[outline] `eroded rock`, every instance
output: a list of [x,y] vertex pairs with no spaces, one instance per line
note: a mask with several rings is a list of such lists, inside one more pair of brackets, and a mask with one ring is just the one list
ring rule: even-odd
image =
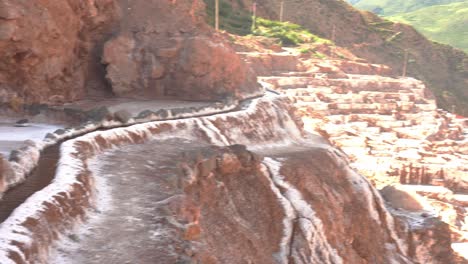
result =
[[395,185],[387,186],[382,189],[381,193],[385,199],[387,201],[395,208],[401,208],[410,211],[420,211],[427,207],[427,206],[419,195],[415,192],[406,189],[401,186]]
[[163,98],[168,97],[195,100],[218,100],[230,95],[240,98],[246,97],[259,91],[255,77],[223,38],[213,33],[204,20],[204,5],[199,1],[188,0],[172,2],[153,1],[132,1],[123,13],[120,23],[120,30],[115,37],[107,42],[104,47],[103,63],[107,65],[107,78],[111,83],[113,92],[119,96]]
[[105,85],[103,76],[97,75],[100,65],[100,57],[96,54],[102,44],[104,36],[111,29],[118,12],[116,2],[111,0],[71,1],[27,1],[23,0],[13,1],[0,2],[0,48],[3,52],[0,54],[1,88],[12,94],[7,97],[2,97],[2,102],[11,102],[15,96],[22,99],[24,104],[39,103],[57,103],[50,98],[62,98],[60,102],[66,102],[84,97],[88,91],[87,82],[92,81],[98,89],[103,89]]
[[[359,175],[349,169],[344,161],[332,151],[319,148],[290,148],[272,158],[262,159],[238,145],[227,148],[186,154],[186,166],[194,168],[189,175],[195,172],[195,178],[186,182],[184,189],[189,200],[185,204],[186,219],[192,221],[185,235],[186,239],[198,241],[192,248],[199,253],[192,257],[200,261],[208,259],[214,262],[281,263],[384,263],[394,261],[402,263],[408,260],[434,263],[453,262],[448,225],[435,218],[427,218],[422,225],[411,225],[406,218],[397,218],[394,223],[377,191]],[[400,229],[399,225],[412,227]],[[313,246],[319,244],[319,249]]]

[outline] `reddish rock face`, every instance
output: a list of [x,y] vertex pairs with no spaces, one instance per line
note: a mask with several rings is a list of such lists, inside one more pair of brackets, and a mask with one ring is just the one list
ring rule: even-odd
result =
[[211,99],[219,99],[229,95],[240,98],[258,91],[254,74],[250,73],[233,49],[219,36],[213,34],[204,21],[204,6],[201,1],[186,0],[174,2],[148,1],[134,1],[123,8],[119,33],[105,44],[104,50],[103,63],[107,64],[107,78],[111,84],[114,93],[120,96],[173,97],[196,100]]
[[[183,239],[193,242],[193,258],[204,263],[392,263],[410,263],[414,261],[422,263],[453,263],[448,226],[435,218],[423,220],[424,224],[416,228],[408,227],[408,221],[401,218],[394,222],[378,193],[363,177],[352,171],[335,150],[318,147],[291,147],[273,152],[273,156],[263,159],[239,145],[223,149],[215,149],[187,154],[183,165],[185,173],[185,201],[179,214],[188,224]],[[433,249],[434,254],[427,253]]]
[[204,2],[195,0],[173,1],[135,1],[101,0],[79,1],[28,1],[24,0],[14,1],[7,0],[1,3],[0,14],[0,102],[18,105],[34,103],[58,104],[83,98],[87,96],[103,95],[110,96],[111,91],[117,96],[154,98],[173,97],[188,99],[218,99],[229,94],[240,97],[257,92],[256,80],[231,48],[204,23]]
[[[233,146],[204,156],[200,162],[187,160],[195,167],[196,179],[185,187],[189,208],[185,208],[184,212],[192,212],[191,217],[193,224],[199,226],[200,232],[194,242],[194,258],[205,263],[275,263],[274,255],[279,249],[283,227],[282,220],[285,216],[282,208],[271,188],[268,180],[260,170],[260,159],[255,155],[247,151],[241,146]],[[200,153],[193,153],[189,156],[200,157]],[[193,230],[189,228],[187,232],[191,234]]]
[[99,44],[105,32],[109,31],[109,26],[117,14],[117,7],[112,0],[72,1],[55,1],[23,0],[13,1],[7,0],[1,2],[0,9],[0,71],[0,102],[36,103],[41,102],[58,103],[83,97],[87,91],[87,83],[93,81],[102,84],[103,77],[96,76],[99,69],[99,59],[94,55],[99,48]]

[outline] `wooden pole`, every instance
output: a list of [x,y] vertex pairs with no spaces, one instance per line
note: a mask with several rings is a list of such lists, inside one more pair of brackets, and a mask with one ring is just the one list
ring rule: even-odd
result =
[[403,70],[402,77],[406,77],[407,71],[408,58],[409,56],[408,51],[409,50],[405,49],[404,58]]
[[334,23],[332,30],[332,39],[331,39],[333,43],[333,48],[332,46],[333,51],[332,53],[332,57],[335,57],[336,51],[336,45],[335,40],[336,42],[336,26]]
[[215,27],[216,31],[219,31],[219,0],[215,0]]
[[283,22],[284,8],[284,1],[281,1],[280,8],[280,21]]
[[254,1],[252,8],[252,30],[255,30],[256,26],[256,7],[257,3],[255,2]]
[[335,42],[336,38],[336,25],[333,25],[332,32],[332,41]]

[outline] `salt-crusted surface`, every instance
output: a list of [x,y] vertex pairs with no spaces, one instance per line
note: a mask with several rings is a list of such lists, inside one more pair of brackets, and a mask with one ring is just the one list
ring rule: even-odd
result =
[[[284,211],[282,239],[268,242],[277,248],[275,255],[277,263],[285,263],[291,258],[300,263],[339,263],[348,259],[356,262],[377,259],[391,263],[409,263],[407,246],[397,232],[393,218],[386,209],[383,200],[365,179],[350,169],[343,154],[314,137],[311,145],[306,144],[298,121],[290,115],[287,102],[280,98],[255,100],[245,110],[204,117],[146,123],[123,128],[94,132],[64,143],[56,180],[50,185],[27,200],[0,228],[0,255],[7,264],[13,253],[16,259],[43,263],[47,262],[48,249],[54,235],[70,228],[78,219],[69,212],[61,211],[63,201],[81,200],[79,207],[88,208],[99,198],[94,177],[104,177],[110,188],[111,201],[88,227],[86,233],[79,230],[56,249],[55,262],[93,263],[129,261],[142,258],[150,262],[171,263],[197,257],[204,258],[194,253],[207,248],[197,242],[201,235],[206,243],[214,243],[199,232],[209,232],[198,219],[200,214],[210,217],[203,209],[195,207],[190,200],[180,200],[179,194],[186,193],[203,204],[217,208],[216,199],[212,200],[204,192],[209,191],[225,199],[226,205],[218,209],[227,210],[241,230],[246,230],[250,222],[242,219],[238,206],[249,206],[233,203],[231,196],[243,198],[242,187],[232,188],[231,192],[225,193],[230,178],[220,181],[213,175],[231,175],[233,164],[255,162],[258,158],[251,155],[239,154],[237,163],[228,158],[203,160],[203,155],[196,159],[195,168],[186,179],[174,177],[177,171],[187,169],[174,165],[184,157],[182,150],[200,147],[204,142],[220,146],[240,143],[276,160],[265,159],[271,178],[266,184]],[[32,227],[27,219],[48,219],[52,209],[64,214],[59,225],[41,221]],[[159,201],[183,215],[182,220],[172,221],[166,210],[158,211]],[[178,186],[182,183],[190,185],[183,191],[172,193],[163,185]],[[99,165],[89,166],[89,160],[98,155]],[[77,187],[86,190],[76,196]],[[183,230],[183,235],[176,236],[176,230]],[[14,240],[22,242],[21,248],[16,246]],[[265,179],[264,171],[258,179]],[[191,193],[194,189],[200,188],[199,192]],[[168,140],[169,137],[185,138]],[[111,231],[119,232],[113,237]],[[246,246],[244,241],[239,247]],[[256,225],[263,225],[263,220]]]
[[[233,140],[248,144],[254,140],[263,144],[271,144],[275,142],[284,142],[301,136],[301,131],[291,118],[284,118],[288,115],[288,111],[278,111],[274,109],[287,109],[287,105],[285,100],[278,98],[271,101],[266,99],[262,100],[256,100],[245,110],[220,115],[171,121],[155,122],[140,124],[127,128],[120,128],[99,132],[88,133],[84,136],[63,143],[61,148],[62,156],[57,171],[57,176],[53,183],[44,189],[36,193],[15,211],[0,227],[0,236],[4,239],[0,249],[0,256],[7,258],[11,251],[21,255],[23,250],[13,247],[9,244],[16,239],[13,234],[25,228],[21,226],[30,216],[35,220],[48,212],[41,211],[45,203],[57,204],[57,198],[70,191],[74,186],[83,184],[81,176],[87,169],[84,163],[89,158],[106,149],[116,147],[122,144],[129,144],[146,141],[164,132],[170,131],[173,135],[175,131],[182,133],[186,136],[194,133],[213,144],[219,143],[214,139],[210,137],[206,130],[211,131],[215,129],[223,130],[223,134]],[[24,241],[27,249],[30,246],[39,247],[40,253],[37,257],[41,260],[46,259],[46,245],[36,245],[37,241]],[[92,187],[93,182],[90,178],[90,186],[83,186],[87,193],[83,198],[85,203],[93,201],[93,190],[88,188]],[[255,132],[256,125],[243,121],[255,118],[264,125],[262,130]],[[241,137],[242,133],[237,131],[239,123],[243,125],[245,129],[253,133],[251,137]],[[219,122],[219,118],[230,118],[230,122]],[[278,130],[277,123],[284,119],[283,125]],[[91,125],[83,129],[92,130],[96,128]],[[203,124],[208,124],[208,128],[204,129],[204,125],[199,125],[200,119]],[[56,228],[45,223],[44,228]],[[33,164],[33,161],[27,160],[28,164]],[[73,219],[62,219],[66,222]],[[77,131],[69,131],[71,135]]]
[[31,140],[37,142],[41,142],[46,134],[54,131],[58,129],[63,128],[62,126],[45,124],[32,123],[25,127],[15,127],[15,123],[0,123],[0,153],[7,157],[11,151],[18,148],[22,146],[25,140]]
[[[264,163],[269,170],[270,177],[274,184],[271,188],[276,188],[277,192],[282,188],[282,195],[285,199],[285,208],[287,219],[284,220],[285,224],[284,237],[281,244],[281,251],[278,253],[282,263],[288,263],[288,255],[292,255],[293,263],[343,263],[343,259],[338,254],[336,250],[328,243],[327,238],[323,229],[323,224],[320,218],[316,214],[309,203],[305,201],[300,192],[285,180],[284,176],[280,174],[281,163],[271,158],[266,158]],[[291,243],[294,230],[293,227],[294,221],[298,221],[300,229],[308,244],[310,252],[320,252],[320,254],[312,254],[309,256],[302,256],[297,252],[291,253],[293,245]],[[294,249],[300,252],[302,249]]]
[[[170,103],[166,101],[165,104],[159,107],[159,111],[154,112],[150,110],[144,115],[137,115],[136,109],[141,109],[142,105],[135,105],[135,103],[119,104],[113,106],[112,111],[118,111],[127,106],[130,108],[127,112],[129,112],[131,118],[124,123],[123,121],[114,119],[110,120],[105,119],[97,122],[89,122],[81,126],[74,128],[61,129],[52,132],[52,128],[59,128],[51,125],[42,125],[30,128],[26,128],[27,133],[20,133],[19,135],[25,138],[33,137],[34,141],[29,141],[25,143],[17,144],[16,140],[13,142],[11,138],[15,138],[8,132],[4,132],[3,136],[9,140],[4,142],[5,155],[13,149],[18,153],[15,153],[15,158],[10,165],[14,173],[7,178],[0,178],[2,188],[0,193],[5,191],[11,187],[22,182],[37,164],[42,150],[48,146],[56,144],[62,140],[91,132],[100,129],[107,129],[129,125],[143,123],[153,121],[170,120],[211,115],[231,111],[238,107],[238,101],[211,104],[203,103],[192,103],[184,104],[178,101]],[[39,140],[47,130],[47,136],[43,140]],[[250,99],[247,99],[244,103],[250,104]],[[0,151],[2,142],[0,137]],[[38,132],[37,127],[41,128]],[[17,149],[20,145],[21,149]]]
[[169,213],[163,208],[173,200],[177,200],[181,194],[174,191],[173,185],[178,175],[178,158],[184,152],[203,147],[206,143],[185,138],[174,137],[160,140],[155,140],[139,145],[131,145],[103,153],[94,159],[91,167],[97,181],[104,181],[108,187],[107,195],[98,194],[98,198],[103,197],[108,201],[103,205],[99,206],[97,212],[92,213],[92,218],[90,222],[68,234],[58,246],[49,263],[63,264],[72,263],[174,263],[185,260],[178,256],[177,247],[184,247],[184,241],[177,237],[178,229],[164,222]]
[[457,252],[457,254],[458,254],[464,258],[468,261],[468,243],[453,243],[452,246],[453,250]]

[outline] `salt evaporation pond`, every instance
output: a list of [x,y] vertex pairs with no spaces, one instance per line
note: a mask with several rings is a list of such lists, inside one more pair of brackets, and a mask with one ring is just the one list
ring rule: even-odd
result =
[[28,126],[24,127],[15,127],[13,123],[8,123],[2,122],[0,125],[0,155],[8,156],[11,151],[18,148],[22,146],[25,140],[32,140],[37,142],[42,141],[46,134],[54,131],[64,126],[46,124],[36,123],[32,123]]

